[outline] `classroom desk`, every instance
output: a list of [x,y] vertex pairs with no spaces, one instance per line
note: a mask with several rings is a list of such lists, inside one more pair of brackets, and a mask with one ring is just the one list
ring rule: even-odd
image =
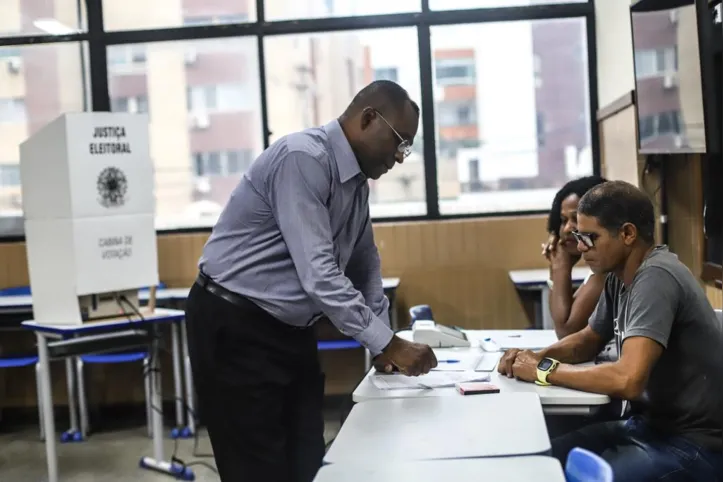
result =
[[477,396],[443,397],[378,400],[355,404],[323,460],[330,464],[360,462],[372,464],[379,461],[409,461],[532,455],[547,455],[552,448],[538,395],[531,393],[502,393]]
[[374,463],[365,460],[355,464],[348,463],[325,465],[318,472],[314,482],[399,482],[403,481],[426,482],[452,481],[456,482],[477,481],[529,482],[536,480],[547,482],[565,482],[565,476],[560,462],[552,457],[540,456],[525,456],[519,457],[436,460],[410,462]]
[[[131,329],[143,329],[150,330],[157,334],[158,325],[162,323],[181,323],[185,315],[183,311],[157,308],[152,314],[144,314],[144,319],[121,319],[85,323],[81,325],[50,325],[29,321],[23,322],[22,326],[36,333],[40,369],[39,373],[41,390],[40,399],[42,407],[48,475],[48,482],[58,482],[58,463],[57,458],[51,382],[50,377],[50,363],[48,342],[59,339],[81,338],[104,333],[120,332]],[[159,342],[157,336],[151,344],[149,370],[152,413],[153,441],[153,457],[143,457],[140,462],[141,467],[154,469],[184,480],[193,480],[193,473],[190,469],[165,459],[163,447],[163,433],[162,400],[159,361]],[[66,358],[67,364],[71,358]]]
[[[591,415],[604,405],[610,403],[610,398],[605,395],[591,393],[555,386],[541,386],[502,376],[494,369],[490,374],[490,383],[497,385],[502,393],[533,393],[539,396],[545,414],[572,415]],[[524,348],[534,350],[544,348],[557,340],[552,330],[464,330],[473,345],[469,348],[433,349],[439,359],[452,358],[461,352],[478,351],[486,356],[496,355],[483,352],[476,343],[487,336],[492,338],[503,348]],[[443,397],[463,397],[453,388],[382,390],[375,387],[369,377],[376,372],[373,367],[356,387],[352,395],[353,402],[363,402],[382,399],[413,399]],[[411,340],[413,335],[411,331],[398,332],[399,337]]]
[[[545,329],[554,329],[554,323],[551,316],[549,305],[549,288],[547,281],[550,275],[549,269],[531,269],[529,270],[513,270],[508,273],[511,280],[519,291],[531,292],[535,292],[535,327]],[[575,267],[572,271],[572,282],[574,288],[580,286],[587,275],[592,271],[587,267]]]

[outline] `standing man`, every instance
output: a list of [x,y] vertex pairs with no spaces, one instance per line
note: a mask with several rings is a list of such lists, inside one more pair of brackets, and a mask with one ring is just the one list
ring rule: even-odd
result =
[[[506,352],[499,364],[500,373],[543,385],[556,385],[610,396],[630,401],[632,418],[595,424],[552,440],[553,454],[564,464],[571,448],[581,447],[595,452],[611,464],[616,482],[680,481],[723,482],[723,328],[698,281],[683,263],[665,247],[654,244],[654,208],[647,195],[632,185],[621,181],[610,181],[592,188],[580,199],[575,234],[583,258],[595,274],[607,273],[605,287],[587,327],[566,337],[538,353],[514,350]],[[616,362],[577,367],[573,364],[591,361],[604,345],[613,338],[617,339],[619,358]]]
[[281,138],[260,155],[235,188],[208,241],[199,263],[200,273],[189,295],[186,314],[192,369],[200,406],[205,417],[221,481],[311,482],[321,464],[324,452],[322,405],[325,385],[317,354],[317,342],[312,325],[325,316],[343,333],[358,340],[375,358],[375,365],[388,372],[394,368],[411,377],[429,372],[438,363],[430,347],[396,338],[389,326],[388,302],[383,292],[379,255],[374,241],[368,201],[368,179],[378,179],[408,155],[418,127],[419,109],[403,88],[391,81],[376,81],[359,92],[339,120]]

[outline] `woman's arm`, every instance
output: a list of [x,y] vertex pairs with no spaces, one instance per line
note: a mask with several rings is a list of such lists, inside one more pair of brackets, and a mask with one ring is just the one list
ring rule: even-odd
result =
[[559,340],[586,327],[589,318],[592,314],[605,285],[605,275],[593,274],[578,290],[573,293],[571,276],[572,272],[572,266],[556,266],[554,262],[551,271],[551,278],[554,286],[550,291],[549,299],[550,309],[554,324],[556,334]]

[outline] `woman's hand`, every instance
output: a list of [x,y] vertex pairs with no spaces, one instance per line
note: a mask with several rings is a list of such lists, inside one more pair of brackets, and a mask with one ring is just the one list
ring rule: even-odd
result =
[[551,261],[551,257],[552,253],[555,249],[559,241],[559,234],[550,233],[547,242],[542,244],[542,255],[549,261]]

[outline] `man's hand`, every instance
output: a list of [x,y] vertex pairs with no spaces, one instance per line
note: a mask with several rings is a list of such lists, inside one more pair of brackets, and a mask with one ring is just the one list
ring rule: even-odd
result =
[[517,349],[509,349],[505,351],[498,364],[498,372],[511,378],[513,377],[513,373],[512,368],[517,355],[521,350]]
[[437,366],[437,359],[429,345],[410,342],[394,336],[382,353],[375,358],[374,363],[375,368],[381,367],[384,372],[389,373],[395,367],[403,374],[409,376],[417,376],[428,373],[429,371]]
[[514,377],[520,380],[528,382],[534,382],[537,378],[537,367],[540,361],[540,357],[528,349],[517,353],[512,368],[512,373]]

